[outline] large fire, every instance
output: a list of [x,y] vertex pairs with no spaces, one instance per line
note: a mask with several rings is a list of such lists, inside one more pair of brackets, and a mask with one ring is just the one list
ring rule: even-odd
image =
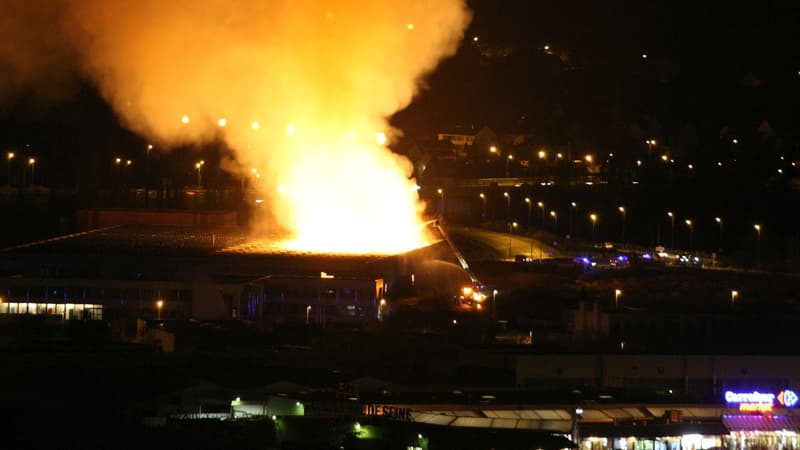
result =
[[292,250],[318,251],[344,253],[397,253],[425,245],[429,238],[420,217],[423,206],[419,201],[414,181],[409,178],[410,170],[409,164],[383,147],[381,139],[364,142],[351,133],[338,138],[304,139],[302,128],[289,135],[290,147],[303,152],[304,158],[273,180],[265,180],[257,185],[259,189],[277,192],[272,201],[279,215],[271,220],[293,231],[293,238],[284,244]]
[[[55,69],[70,66],[94,82],[128,127],[154,140],[160,149],[174,144],[223,140],[235,152],[224,168],[249,179],[245,185],[256,187],[262,211],[252,229],[270,235],[281,229],[290,235],[290,247],[305,250],[378,253],[403,251],[425,244],[421,215],[423,207],[418,198],[409,161],[392,154],[386,147],[400,132],[388,126],[387,118],[410,103],[419,89],[422,78],[456,50],[470,17],[463,0],[143,0],[132,2],[99,0],[55,0],[48,2],[15,2],[0,23],[9,25],[10,35],[0,43],[0,61],[31,82],[39,82]],[[57,60],[42,63],[43,55],[57,55]]]

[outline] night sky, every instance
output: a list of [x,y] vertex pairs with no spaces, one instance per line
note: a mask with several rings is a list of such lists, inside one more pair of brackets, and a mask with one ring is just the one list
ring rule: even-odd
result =
[[[753,141],[762,140],[765,120],[780,151],[796,151],[799,142],[796,121],[800,107],[799,7],[786,2],[743,2],[722,7],[662,1],[640,2],[577,2],[471,1],[474,17],[457,54],[440,65],[427,81],[427,87],[409,107],[394,116],[393,123],[414,139],[423,139],[439,129],[456,125],[490,126],[499,131],[532,131],[544,142],[572,141],[600,150],[632,145],[643,136],[652,136],[693,158],[722,139],[735,136]],[[110,157],[139,157],[146,140],[125,130],[91,84],[75,79],[59,101],[44,101],[33,91],[18,90],[5,97],[0,107],[0,144],[6,149],[27,150],[42,158],[70,155],[55,169],[42,163],[42,174],[53,184],[71,185],[85,174],[96,180]]]

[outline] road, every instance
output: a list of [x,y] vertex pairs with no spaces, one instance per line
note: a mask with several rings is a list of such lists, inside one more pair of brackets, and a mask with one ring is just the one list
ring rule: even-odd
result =
[[509,260],[513,261],[516,255],[530,256],[535,259],[542,259],[551,258],[554,253],[554,249],[551,245],[535,239],[530,239],[524,235],[503,233],[476,228],[448,226],[447,230],[453,237],[454,241],[467,260],[492,259]]

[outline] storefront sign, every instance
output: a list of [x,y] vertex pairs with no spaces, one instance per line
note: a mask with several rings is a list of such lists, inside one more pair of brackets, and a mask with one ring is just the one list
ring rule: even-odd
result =
[[407,408],[399,408],[394,406],[386,405],[367,404],[363,406],[362,414],[370,416],[382,416],[393,419],[404,421],[412,421],[411,410]]
[[776,394],[772,393],[764,393],[756,391],[750,392],[740,392],[726,391],[725,396],[726,402],[731,405],[738,405],[739,411],[744,412],[759,412],[761,413],[774,411],[776,400],[779,407],[791,408],[797,405],[798,401],[798,396],[794,391],[788,390],[783,390]]

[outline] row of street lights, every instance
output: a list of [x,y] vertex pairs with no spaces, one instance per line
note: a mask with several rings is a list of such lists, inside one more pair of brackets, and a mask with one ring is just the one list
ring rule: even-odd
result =
[[[202,169],[205,164],[204,160],[198,160],[194,165],[194,167],[197,171],[197,185],[202,187]],[[130,167],[133,163],[133,161],[129,159],[125,160],[117,156],[114,160],[114,165],[120,170],[124,167]],[[152,145],[148,145],[147,149],[147,153],[148,167],[149,165],[149,153],[152,149]],[[31,161],[35,161],[31,157]]]
[[[13,162],[17,157],[16,152],[7,152],[6,158],[7,156],[8,183],[11,184],[12,172],[12,168]],[[31,179],[30,183],[33,184],[35,179],[35,169],[37,162],[36,157],[29,157],[27,161],[27,165],[31,171]]]
[[[506,201],[506,222],[509,226],[509,233],[515,228],[516,222],[511,221],[511,206],[512,194],[506,191],[502,194]],[[621,242],[626,244],[627,209],[623,204],[617,207],[621,217]],[[695,223],[691,218],[685,218],[684,222],[688,231],[688,247],[690,251],[693,247],[693,234]],[[599,215],[593,212],[587,215],[591,225],[591,241],[596,242],[596,225],[599,220]],[[669,210],[666,215],[670,219],[671,227],[671,248],[675,248],[675,222],[676,214]],[[532,230],[532,209],[534,202],[530,197],[525,197],[524,201],[528,208],[527,229]],[[756,233],[756,256],[760,258],[760,244],[762,225],[754,223],[753,227]],[[481,201],[481,220],[486,221],[486,213],[487,195],[482,192],[478,194]],[[541,227],[544,228],[546,211],[544,203],[540,201],[535,203],[541,210]],[[554,232],[558,234],[558,211],[552,210],[548,213],[553,219]],[[572,234],[573,216],[578,206],[576,202],[570,202],[570,232]],[[724,221],[722,217],[716,216],[713,221],[718,225],[721,238],[724,230]],[[438,191],[443,200],[443,192],[440,188]]]
[[[614,311],[618,310],[620,297],[623,295],[623,291],[617,287],[614,291]],[[731,310],[735,309],[735,304],[736,300],[739,295],[739,291],[732,289],[730,292]]]
[[[623,204],[617,208],[621,216],[621,242],[626,243],[627,209]],[[671,223],[671,248],[675,248],[675,235],[674,230],[676,214],[668,210],[667,215]],[[506,220],[509,224],[511,221],[511,204],[512,194],[506,191],[502,194],[506,201],[507,211]],[[525,197],[524,200],[528,208],[528,217],[527,226],[529,230],[532,226],[531,219],[533,202],[530,197]],[[695,223],[692,219],[688,218],[683,221],[689,230],[689,248],[692,249],[692,234]],[[594,242],[595,226],[600,216],[595,213],[590,213],[588,216],[592,226],[592,239]],[[482,192],[478,194],[482,202],[482,219],[486,221],[486,204],[487,196]],[[714,223],[718,224],[720,235],[724,232],[724,224],[723,217],[714,217]],[[542,215],[542,219],[541,226],[544,227],[544,220],[546,211],[544,203],[540,201],[535,204],[541,209]],[[754,230],[756,231],[757,243],[760,243],[760,237],[762,226],[759,224],[754,224]],[[554,230],[557,234],[557,220],[558,214],[555,210],[551,210],[550,215],[554,220]],[[577,202],[570,202],[570,213],[577,209]],[[570,214],[570,220],[572,220],[572,214]],[[571,222],[569,227],[572,228]]]

